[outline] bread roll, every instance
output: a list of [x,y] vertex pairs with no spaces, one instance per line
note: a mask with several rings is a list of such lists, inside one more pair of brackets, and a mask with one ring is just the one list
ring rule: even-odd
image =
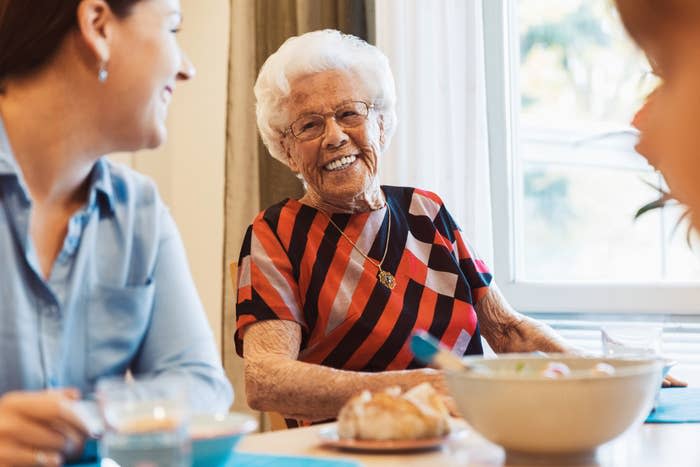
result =
[[367,390],[350,399],[340,411],[338,419],[338,433],[341,438],[348,439],[375,440],[406,440],[437,437],[445,435],[449,432],[449,413],[441,398],[429,383],[423,383],[402,394],[398,387],[390,388],[383,392],[372,394]]

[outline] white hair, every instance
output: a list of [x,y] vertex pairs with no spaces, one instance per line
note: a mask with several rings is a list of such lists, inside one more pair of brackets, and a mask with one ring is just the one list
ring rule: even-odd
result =
[[257,123],[262,139],[272,156],[287,165],[287,157],[281,141],[282,134],[291,123],[284,107],[284,99],[291,94],[290,82],[298,77],[328,70],[345,70],[355,75],[361,80],[367,95],[365,99],[373,105],[383,120],[384,137],[382,149],[387,148],[395,129],[396,121],[396,91],[393,77],[387,57],[377,48],[354,36],[341,33],[337,30],[327,29],[307,33],[287,39],[276,52],[269,56],[261,68],[254,87],[256,106]]

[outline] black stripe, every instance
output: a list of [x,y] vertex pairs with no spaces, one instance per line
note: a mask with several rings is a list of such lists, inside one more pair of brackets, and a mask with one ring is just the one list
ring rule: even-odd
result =
[[247,229],[241,246],[241,250],[239,255],[238,264],[239,268],[241,267],[242,261],[246,256],[250,256],[251,248],[251,243],[253,226],[251,224]]
[[257,320],[277,319],[280,317],[272,310],[254,288],[251,288],[252,296],[251,300],[246,300],[236,305],[236,315],[237,319],[245,315],[253,315]]
[[402,309],[398,318],[391,332],[388,336],[385,341],[368,363],[363,371],[384,371],[399,352],[409,337],[417,320],[420,301],[424,287],[413,280],[409,280],[405,294]]
[[435,240],[435,233],[436,229],[435,226],[427,216],[419,216],[411,214],[408,214],[406,218],[406,223],[412,234],[416,239],[424,243],[433,244]]
[[410,187],[390,186],[382,185],[382,190],[385,194],[387,198],[389,198],[393,201],[394,205],[398,207],[401,212],[408,212],[409,210],[415,189]]
[[432,244],[427,266],[431,269],[436,271],[447,272],[454,274],[460,274],[461,272],[459,265],[456,258],[447,248],[447,247],[441,244]]
[[435,227],[442,236],[446,238],[452,243],[455,241],[455,237],[454,230],[460,230],[456,223],[449,212],[447,210],[444,205],[442,205],[434,222]]
[[469,285],[473,289],[488,286],[491,282],[493,276],[489,273],[483,273],[478,271],[474,262],[471,258],[459,260],[460,269],[463,271]]
[[[302,422],[309,422],[306,420],[299,420],[287,418],[284,418],[287,428],[298,428],[303,427]],[[319,420],[310,422],[311,426],[316,425],[334,422],[337,420],[335,419],[327,419],[323,420]]]
[[299,276],[299,271],[304,253],[311,225],[318,211],[303,204],[295,219],[289,246],[288,250],[288,254],[292,268],[293,277],[298,284]]
[[[328,356],[324,360],[321,364],[337,368],[342,368],[352,355],[372,333],[390,297],[390,290],[377,282],[361,315],[348,332]],[[387,205],[391,210],[392,217],[390,241],[386,259],[382,265],[382,269],[395,273],[405,249],[406,240],[408,231],[405,226],[403,212],[394,205],[398,202],[394,197],[395,190],[385,190]],[[385,244],[380,238],[385,239],[388,216],[385,216],[385,220],[370,250],[373,257],[381,258]],[[397,193],[402,194],[403,189]]]
[[[277,315],[265,302],[253,288],[252,291],[252,300],[246,300],[236,305],[235,309],[236,313],[236,320],[242,316],[247,315],[253,316],[257,321],[272,320],[280,319]],[[243,342],[240,338],[238,328],[234,334],[234,340],[236,351],[239,356],[243,357]]]
[[[368,256],[373,259],[375,263],[379,263],[381,261],[384,254],[385,248],[387,248],[387,258],[382,264],[383,267],[388,260],[391,247],[391,245],[387,245],[388,216],[386,212],[375,237],[370,249],[367,253]],[[392,241],[395,233],[392,231],[390,241]],[[392,218],[392,229],[394,223]]]
[[424,368],[427,366],[423,363],[418,361],[414,358],[415,359],[412,359],[406,368],[407,369],[419,369]]
[[437,339],[440,340],[447,328],[451,319],[453,308],[454,298],[442,294],[438,294],[435,309],[434,317],[428,332]]
[[299,428],[301,426],[298,420],[289,418],[284,418],[284,420],[288,429],[297,428]]
[[[404,211],[399,204],[400,200],[394,199],[390,194],[386,194],[387,208],[391,210],[391,229],[386,258],[382,264],[382,269],[395,274],[406,251],[406,244],[408,233]],[[372,257],[381,258],[384,252],[386,245],[386,238],[388,222],[388,214],[385,218],[372,248]]]
[[386,305],[390,296],[390,291],[385,287],[377,282],[370,296],[364,311],[348,332],[340,341],[327,357],[323,360],[322,365],[329,366],[335,368],[343,368],[352,355],[362,344],[372,332],[378,321]]
[[483,349],[481,341],[480,330],[478,323],[477,324],[475,330],[467,347],[465,351],[464,355],[483,355]]
[[[312,271],[304,302],[304,312],[306,321],[309,329],[314,329],[319,313],[318,300],[327,275],[336,252],[337,246],[341,236],[340,231],[329,222],[319,245]],[[350,219],[350,215],[334,215],[333,220],[341,230],[345,229]]]
[[287,199],[270,207],[266,209],[263,215],[263,219],[268,223],[273,232],[277,233],[279,220],[282,209],[287,207],[288,199]]

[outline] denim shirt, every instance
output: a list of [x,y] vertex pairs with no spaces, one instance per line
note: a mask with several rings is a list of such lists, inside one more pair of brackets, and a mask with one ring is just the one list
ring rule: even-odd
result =
[[189,271],[184,249],[176,227],[151,180],[123,166],[101,159],[95,163],[90,176],[88,201],[70,220],[62,248],[52,267],[49,279],[44,280],[29,231],[32,200],[12,152],[4,127],[0,120],[0,394],[14,390],[33,390],[62,387],[76,387],[89,396],[99,378],[124,374],[128,369],[135,375],[175,377],[189,391],[195,410],[210,411],[227,410],[232,400],[232,389],[224,374],[204,312]]

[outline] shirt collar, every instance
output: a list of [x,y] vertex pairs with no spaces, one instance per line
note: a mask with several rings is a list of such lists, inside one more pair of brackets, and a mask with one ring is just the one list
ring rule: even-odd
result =
[[5,129],[2,118],[0,116],[0,175],[19,175],[19,170],[14,159],[7,135]]
[[89,204],[90,206],[99,198],[102,203],[100,205],[101,209],[106,209],[110,214],[114,214],[114,193],[112,180],[110,175],[109,164],[103,156],[95,164],[91,173]]
[[[94,165],[90,175],[88,206],[91,207],[98,203],[101,209],[105,209],[109,214],[114,214],[114,192],[108,163],[103,156]],[[26,188],[21,171],[14,157],[12,150],[2,118],[0,116],[0,176],[5,175],[14,176],[17,178],[26,198],[30,199],[28,190]]]

